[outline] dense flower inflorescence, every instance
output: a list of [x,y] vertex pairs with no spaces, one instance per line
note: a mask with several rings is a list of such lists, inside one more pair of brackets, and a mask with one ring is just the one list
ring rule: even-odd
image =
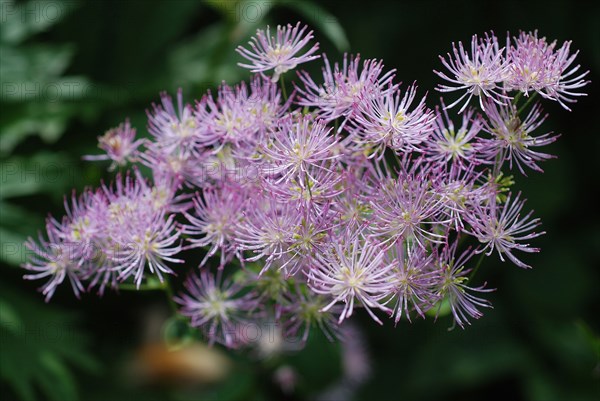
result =
[[311,40],[313,36],[312,30],[305,35],[306,26],[301,27],[299,22],[294,28],[289,23],[286,27],[278,26],[276,30],[276,36],[271,36],[269,26],[265,32],[259,29],[249,43],[250,50],[240,46],[237,48],[237,52],[245,58],[249,60],[252,64],[239,63],[240,66],[251,69],[255,73],[274,70],[274,74],[272,78],[273,82],[277,82],[280,76],[286,72],[295,68],[299,64],[310,61],[319,57],[318,55],[313,55],[318,49],[318,44],[315,44],[302,55],[297,55]]
[[451,85],[441,84],[437,89],[443,92],[466,91],[461,97],[448,107],[452,107],[466,98],[460,112],[464,111],[473,96],[478,97],[482,110],[485,110],[484,97],[498,104],[506,104],[511,100],[510,91],[529,97],[531,92],[538,93],[545,98],[556,101],[565,109],[570,110],[566,103],[572,103],[576,101],[573,97],[586,95],[576,91],[590,83],[584,79],[589,71],[579,73],[580,65],[572,65],[577,55],[570,53],[570,41],[564,43],[560,48],[556,49],[557,42],[548,43],[545,38],[539,38],[536,32],[521,32],[519,36],[512,38],[508,34],[506,47],[500,48],[499,41],[493,33],[486,34],[484,39],[478,38],[476,34],[472,37],[470,53],[460,41],[457,47],[453,44],[453,54],[448,53],[447,58],[439,56],[443,65],[448,69],[449,73],[434,71]]
[[[152,180],[144,178],[137,167],[110,183],[65,200],[66,214],[62,219],[48,218],[45,236],[26,242],[32,256],[25,266],[27,279],[46,279],[41,291],[49,300],[59,285],[68,280],[76,295],[91,289],[140,288],[160,281],[161,288],[170,288],[168,276],[182,271],[186,261],[191,271],[180,294],[174,298],[182,313],[207,336],[209,342],[236,348],[248,344],[247,327],[277,321],[283,334],[305,340],[315,326],[331,338],[341,331],[337,327],[361,308],[380,325],[387,314],[396,324],[403,318],[439,316],[446,310],[462,328],[491,305],[483,296],[492,289],[474,283],[481,258],[496,253],[500,259],[528,269],[524,254],[539,251],[528,243],[544,232],[533,231],[541,224],[525,207],[521,194],[510,193],[514,180],[502,170],[541,171],[539,164],[552,156],[538,150],[558,137],[538,130],[545,119],[539,103],[530,104],[536,93],[565,107],[586,83],[567,42],[560,48],[533,33],[522,33],[502,47],[494,33],[472,38],[470,49],[458,43],[442,62],[448,71],[435,73],[448,82],[438,88],[443,92],[464,91],[456,102],[429,107],[415,85],[394,84],[394,71],[386,69],[382,61],[345,55],[341,64],[331,64],[325,55],[322,82],[301,70],[291,98],[286,96],[280,76],[313,59],[318,45],[310,45],[313,33],[298,25],[278,28],[275,36],[260,29],[248,48],[237,51],[252,63],[241,65],[259,74],[233,87],[223,83],[215,94],[207,93],[193,105],[184,101],[180,90],[175,101],[166,94],[148,112],[150,139],[138,139],[128,121],[98,139],[105,155],[86,157],[90,160],[112,160],[111,168],[137,162],[152,170]],[[451,107],[462,102],[458,118],[448,113]],[[478,97],[479,108],[468,107],[472,97]]]

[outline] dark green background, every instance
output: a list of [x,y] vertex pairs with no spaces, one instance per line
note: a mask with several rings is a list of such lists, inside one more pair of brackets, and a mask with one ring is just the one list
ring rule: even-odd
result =
[[[442,68],[437,56],[450,50],[451,41],[468,41],[471,34],[493,30],[503,38],[506,31],[537,30],[548,39],[573,40],[573,48],[581,50],[577,62],[591,71],[586,96],[568,112],[553,104],[543,103],[550,116],[541,129],[563,134],[547,151],[559,157],[543,164],[546,173],[517,178],[520,187],[548,233],[534,242],[543,252],[525,257],[534,270],[525,271],[492,257],[485,260],[477,278],[498,290],[489,296],[495,306],[468,329],[448,331],[451,321],[447,318],[379,327],[360,313],[356,320],[364,332],[364,347],[370,356],[371,376],[355,395],[357,399],[440,399],[588,400],[600,398],[599,248],[598,191],[599,130],[597,101],[600,66],[600,12],[594,2],[554,1],[537,2],[331,1],[318,3],[266,1],[129,1],[29,2],[30,13],[3,7],[1,51],[2,65],[2,101],[0,114],[2,170],[0,205],[3,262],[0,271],[0,399],[77,399],[277,399],[283,397],[269,378],[274,368],[282,363],[294,365],[303,377],[303,384],[293,399],[310,398],[339,374],[338,348],[316,338],[303,353],[260,362],[245,353],[231,355],[237,363],[233,374],[222,384],[192,389],[127,385],[121,366],[142,342],[144,316],[167,305],[161,293],[109,293],[100,299],[90,294],[76,301],[65,284],[49,305],[44,305],[34,283],[22,281],[23,271],[15,267],[23,257],[20,242],[40,229],[47,213],[62,214],[62,195],[109,177],[101,166],[82,163],[80,155],[96,153],[96,137],[128,117],[145,136],[145,111],[163,89],[172,93],[181,86],[189,102],[224,79],[233,84],[249,75],[234,64],[240,60],[233,50],[259,26],[300,21],[310,22],[323,49],[336,61],[346,51],[384,60],[387,67],[397,69],[397,79],[408,84],[416,80],[423,91],[429,90],[429,105],[433,107],[439,94],[432,89],[439,81],[431,70]],[[318,71],[319,61],[306,68]]]

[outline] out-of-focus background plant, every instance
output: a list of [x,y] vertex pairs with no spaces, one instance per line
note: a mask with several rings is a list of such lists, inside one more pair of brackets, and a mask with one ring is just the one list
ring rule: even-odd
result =
[[[600,293],[598,201],[591,195],[598,188],[597,163],[600,141],[597,113],[597,86],[600,79],[600,10],[590,2],[502,2],[501,7],[481,2],[353,1],[246,0],[108,1],[0,1],[0,158],[0,263],[0,396],[1,400],[210,399],[387,399],[506,399],[598,399],[600,395]],[[34,283],[22,281],[23,271],[17,267],[28,256],[22,242],[43,227],[46,212],[62,214],[62,194],[108,178],[101,166],[81,161],[81,155],[96,153],[96,137],[129,117],[135,127],[145,127],[145,110],[163,90],[173,93],[181,87],[189,100],[227,80],[231,85],[247,77],[234,50],[261,26],[300,21],[310,24],[327,54],[359,53],[368,58],[381,58],[405,82],[418,81],[421,88],[433,88],[437,81],[431,70],[440,66],[436,55],[449,51],[450,43],[493,28],[497,32],[538,29],[542,36],[572,41],[581,51],[578,62],[591,69],[592,87],[571,114],[554,105],[546,105],[553,116],[546,128],[564,134],[551,149],[559,158],[545,164],[545,175],[532,173],[527,185],[528,198],[548,233],[535,244],[543,248],[528,273],[491,260],[480,269],[481,277],[501,289],[493,295],[494,310],[465,330],[448,331],[449,321],[401,323],[398,328],[359,324],[364,317],[359,314],[345,344],[333,344],[316,335],[302,353],[294,353],[292,344],[279,344],[265,327],[255,349],[235,355],[206,345],[189,333],[181,320],[166,321],[169,306],[161,293],[108,293],[104,297],[86,296],[78,302],[66,288],[58,291],[51,305],[45,304]]]

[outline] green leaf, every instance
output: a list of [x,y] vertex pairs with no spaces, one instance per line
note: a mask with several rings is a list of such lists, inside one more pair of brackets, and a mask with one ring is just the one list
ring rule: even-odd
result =
[[4,156],[11,154],[16,146],[17,146],[29,136],[40,136],[45,142],[52,143],[59,139],[65,131],[68,120],[73,113],[73,109],[70,105],[56,104],[50,105],[36,104],[24,104],[16,107],[12,107],[13,114],[10,119],[0,118],[0,126],[2,130],[2,135],[0,138],[0,154]]
[[223,37],[227,37],[227,26],[222,23],[218,23],[205,29],[190,40],[176,47],[171,53],[169,58],[170,76],[176,77],[177,81],[173,84],[180,86],[185,86],[190,83],[201,87],[202,90],[219,84],[218,79],[211,74],[210,56],[218,51],[219,44]]
[[24,244],[27,236],[14,233],[0,226],[0,235],[2,238],[0,242],[1,250],[0,260],[10,265],[18,266],[26,262],[26,254]]
[[[0,60],[0,71],[3,80],[2,91],[2,100],[11,100],[10,94],[15,88],[24,90],[30,93],[41,93],[55,89],[51,86],[57,82],[53,81],[65,72],[70,63],[73,53],[72,45],[44,45],[40,44],[16,48],[0,45],[2,56]],[[18,101],[29,101],[29,98],[19,98]],[[28,86],[24,86],[23,82],[27,82]]]
[[0,379],[8,383],[22,400],[35,400],[38,388],[47,400],[77,400],[77,390],[72,370],[73,366],[92,373],[99,370],[98,364],[88,351],[87,339],[77,327],[77,321],[70,315],[57,308],[45,304],[40,300],[32,299],[29,294],[26,294],[0,283],[0,311],[2,315],[0,322]]
[[10,331],[15,334],[17,333],[17,327],[22,326],[22,322],[17,313],[10,304],[0,299],[0,326],[6,327]]
[[433,307],[425,312],[426,315],[432,317],[443,317],[449,315],[451,312],[451,306],[450,302],[448,298],[444,298],[444,299],[435,304]]
[[247,35],[252,30],[261,25],[263,21],[276,3],[268,0],[242,0],[237,4],[237,8],[235,11],[235,19],[236,23],[233,39],[235,43],[240,38]]
[[0,201],[0,260],[10,265],[18,266],[26,261],[27,251],[24,245],[26,238],[34,234],[40,227],[43,222],[43,218],[31,213],[20,207],[9,203]]
[[[286,362],[293,367],[301,379],[302,387],[304,387],[300,390],[308,394],[317,392],[322,390],[341,378],[343,373],[342,368],[342,343],[329,341],[323,333],[319,329],[315,329],[310,332],[305,348],[300,352],[291,355],[286,358]],[[318,358],[319,368],[315,370],[315,362]]]
[[21,207],[7,202],[0,202],[0,226],[26,234],[30,234],[40,227],[41,223],[43,222],[43,218],[34,213],[33,214]]
[[230,24],[235,26],[235,30],[234,34],[238,36],[243,36],[247,34],[249,30],[261,23],[276,3],[268,0],[247,0],[231,1],[209,0],[204,0],[204,3],[220,13]]
[[203,3],[212,8],[218,12],[221,13],[224,18],[235,22],[235,17],[236,9],[241,1],[231,1],[209,0],[204,0]]
[[600,361],[600,336],[594,333],[590,326],[582,320],[579,320],[575,323],[578,329],[584,336],[587,342],[593,350],[596,358]]
[[71,1],[49,0],[34,0],[16,3],[14,0],[0,0],[0,17],[2,21],[0,25],[0,41],[3,43],[18,44],[34,34],[45,31],[50,27],[64,19],[72,10],[77,2]]
[[61,77],[70,63],[73,51],[71,46],[30,45],[26,47],[15,47],[0,45],[0,73],[3,82],[0,90],[3,112],[0,116],[0,126],[2,133],[0,144],[0,154],[5,155],[11,153],[16,146],[29,136],[38,134],[45,142],[54,142],[63,134],[70,119],[80,113],[81,105],[74,103],[94,92],[95,87],[84,77]]
[[59,357],[55,354],[51,352],[42,352],[40,356],[40,363],[46,373],[40,376],[40,384],[50,399],[57,401],[78,399],[75,381],[71,373]]
[[192,329],[185,318],[179,315],[175,315],[168,319],[163,326],[163,337],[168,347],[173,350],[178,349],[187,345],[194,341],[195,334],[196,330]]
[[202,399],[209,401],[234,401],[251,399],[250,396],[255,391],[256,381],[255,372],[250,369],[246,370],[238,370],[229,375],[226,381],[210,392],[203,394]]
[[0,200],[15,197],[32,195],[41,193],[58,194],[63,194],[69,189],[75,187],[82,177],[78,164],[70,160],[66,155],[58,153],[40,153],[30,158],[18,157],[12,157],[0,163]]
[[330,13],[319,5],[313,2],[307,1],[302,2],[298,1],[290,2],[284,1],[280,4],[296,11],[304,17],[310,25],[315,27],[327,37],[336,47],[339,52],[344,52],[349,50],[350,46],[348,39],[343,28],[335,16]]

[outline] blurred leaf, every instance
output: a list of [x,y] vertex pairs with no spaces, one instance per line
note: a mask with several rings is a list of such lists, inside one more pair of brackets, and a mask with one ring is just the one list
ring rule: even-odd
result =
[[277,3],[269,0],[232,0],[228,1],[212,0],[205,0],[203,2],[221,14],[230,25],[235,26],[233,37],[235,42],[241,37],[247,35],[251,29],[261,24],[262,21]]
[[242,1],[230,0],[232,1],[210,0],[205,0],[202,2],[217,11],[221,13],[223,17],[232,21],[235,21],[236,10],[241,2]]
[[272,2],[252,2],[252,7],[256,7],[261,10],[256,18],[248,18],[244,16],[244,2],[238,2],[240,7],[236,12],[241,14],[234,18],[235,24],[228,24],[224,22],[218,22],[206,28],[194,36],[191,40],[180,45],[171,52],[169,60],[170,71],[169,76],[177,80],[170,85],[179,87],[193,84],[199,93],[203,93],[208,89],[213,88],[225,81],[231,84],[237,82],[245,75],[245,71],[237,66],[236,61],[238,56],[234,49],[236,44],[243,38],[247,36],[250,30],[258,25],[271,7]]
[[24,242],[28,236],[33,235],[39,227],[43,220],[41,217],[31,213],[22,208],[9,203],[0,201],[0,260],[10,265],[18,266],[25,262],[27,254]]
[[15,310],[6,302],[0,299],[0,326],[2,326],[9,330],[15,334],[18,332],[17,328],[23,324],[21,320]]
[[237,3],[237,8],[235,11],[235,19],[236,25],[235,30],[233,33],[233,41],[237,42],[241,37],[245,36],[258,26],[262,25],[262,22],[277,3],[269,0],[243,0]]
[[86,78],[74,77],[64,77],[52,79],[51,81],[16,81],[9,83],[6,79],[2,86],[2,99],[8,102],[13,101],[21,102],[46,103],[46,107],[50,106],[54,103],[70,102],[74,102],[79,100],[85,96],[92,93],[96,86],[92,85]]
[[0,25],[0,42],[14,44],[18,44],[32,35],[46,30],[53,25],[61,21],[70,13],[77,3],[76,1],[44,0],[34,0],[16,3],[14,0],[0,0],[0,19],[3,21]]
[[[481,383],[492,378],[520,369],[525,369],[530,362],[528,351],[518,344],[503,336],[501,330],[490,327],[485,331],[485,338],[476,338],[474,334],[459,330],[450,332],[440,330],[440,335],[419,343],[415,353],[418,357],[408,373],[407,381],[411,387],[418,389],[417,393],[422,394],[427,393],[427,388],[432,388],[429,393],[432,394],[433,388],[440,389],[440,395],[452,388],[456,388],[468,384]],[[431,366],[436,366],[436,377],[428,377],[423,373],[429,371]],[[485,358],[480,357],[485,353]]]
[[220,385],[212,391],[203,394],[202,399],[209,401],[241,401],[250,399],[250,395],[255,386],[256,379],[252,371],[248,370],[239,370],[234,372]]
[[[159,91],[167,89],[163,83],[171,77],[166,72],[167,55],[179,41],[184,34],[195,31],[201,13],[202,3],[198,1],[154,1],[150,7],[146,0],[129,0],[127,1],[95,1],[89,2],[57,29],[70,38],[73,45],[77,47],[77,57],[74,61],[73,69],[86,71],[86,75],[94,82],[123,86],[128,86],[137,98],[138,92],[146,94],[142,100],[149,101],[148,96],[155,96]],[[78,32],[77,38],[70,35],[73,31]]]
[[442,317],[450,315],[452,311],[450,302],[447,297],[439,301],[431,308],[425,312],[425,315],[431,317],[435,318]]
[[[0,45],[2,56],[0,63],[0,71],[3,80],[2,91],[2,100],[26,101],[31,99],[19,97],[19,93],[27,92],[31,93],[36,92],[40,93],[42,89],[53,90],[52,85],[56,84],[51,80],[63,74],[70,62],[73,54],[73,46],[65,45],[30,45],[26,47],[12,47]],[[13,100],[12,92],[15,88],[19,90]]]
[[168,319],[163,326],[163,336],[167,346],[171,349],[178,349],[191,343],[194,339],[195,333],[198,330],[193,330],[185,319],[183,319],[181,315],[175,315]]
[[77,163],[71,160],[63,154],[59,153],[39,153],[30,158],[20,157],[12,157],[0,163],[0,171],[1,175],[0,180],[1,187],[0,196],[0,200],[15,197],[46,193],[62,196],[68,189],[72,188],[80,181],[81,173]]
[[217,77],[212,75],[212,67],[210,63],[211,55],[217,51],[219,43],[223,37],[227,35],[227,26],[222,23],[218,23],[201,31],[190,40],[180,45],[171,52],[169,60],[169,65],[172,71],[171,76],[176,77],[177,81],[174,85],[183,86],[190,83],[199,86],[203,89],[207,89],[220,83]]
[[3,113],[0,117],[0,128],[2,132],[0,139],[0,155],[5,156],[9,154],[24,140],[30,136],[38,136],[48,143],[52,143],[58,140],[62,136],[66,129],[69,119],[78,113],[77,107],[71,104],[57,103],[35,103],[16,104],[11,104],[3,106],[5,110],[9,109],[10,112]]
[[537,369],[530,369],[528,380],[525,383],[525,390],[528,394],[528,399],[532,400],[547,401],[555,400],[560,401],[566,399],[559,395],[560,392],[556,382],[544,372],[544,367],[537,367]]
[[[64,133],[69,120],[79,112],[79,106],[74,102],[88,95],[92,86],[88,80],[83,77],[61,77],[70,63],[73,53],[72,47],[65,45],[30,45],[26,47],[12,47],[0,44],[0,74],[2,78],[2,87],[0,91],[0,97],[4,111],[0,116],[0,127],[2,134],[0,141],[0,154],[5,155],[10,154],[18,144],[31,135],[39,135],[45,142],[54,142]],[[36,6],[42,7],[45,3],[40,2]]]
[[336,47],[338,51],[343,52],[348,51],[350,47],[348,39],[343,28],[337,18],[326,10],[316,3],[309,1],[294,1],[290,2],[286,1],[282,1],[281,4],[296,11],[305,18],[307,22],[325,35]]
[[40,357],[40,363],[47,374],[40,375],[40,386],[42,387],[43,391],[50,399],[55,401],[70,400],[78,398],[75,382],[73,376],[65,365],[56,355],[51,352],[43,352]]
[[2,238],[0,245],[2,250],[0,260],[10,265],[18,266],[26,261],[24,243],[27,237],[23,235],[16,234],[0,226],[0,235]]
[[585,337],[588,343],[592,349],[600,364],[600,337],[592,331],[588,324],[581,320],[575,322],[578,329]]
[[1,219],[0,225],[4,227],[24,233],[30,233],[39,227],[39,223],[42,221],[41,217],[26,210],[19,206],[6,202],[0,201],[0,213]]
[[[297,372],[300,378],[303,389],[306,393],[314,393],[324,389],[342,377],[341,343],[329,341],[320,330],[316,329],[310,331],[309,337],[305,348],[300,352],[293,354],[286,358],[286,362]],[[315,361],[318,361],[318,369],[315,365]]]
[[24,294],[0,284],[0,304],[2,312],[9,311],[9,319],[5,315],[0,322],[0,343],[2,351],[0,355],[0,378],[9,383],[18,396],[25,400],[36,400],[35,389],[39,388],[46,398],[53,400],[74,400],[78,398],[74,378],[68,366],[72,365],[89,372],[98,371],[98,366],[87,350],[87,339],[76,327],[75,319],[55,307],[51,307],[38,300],[33,300],[28,294]]

